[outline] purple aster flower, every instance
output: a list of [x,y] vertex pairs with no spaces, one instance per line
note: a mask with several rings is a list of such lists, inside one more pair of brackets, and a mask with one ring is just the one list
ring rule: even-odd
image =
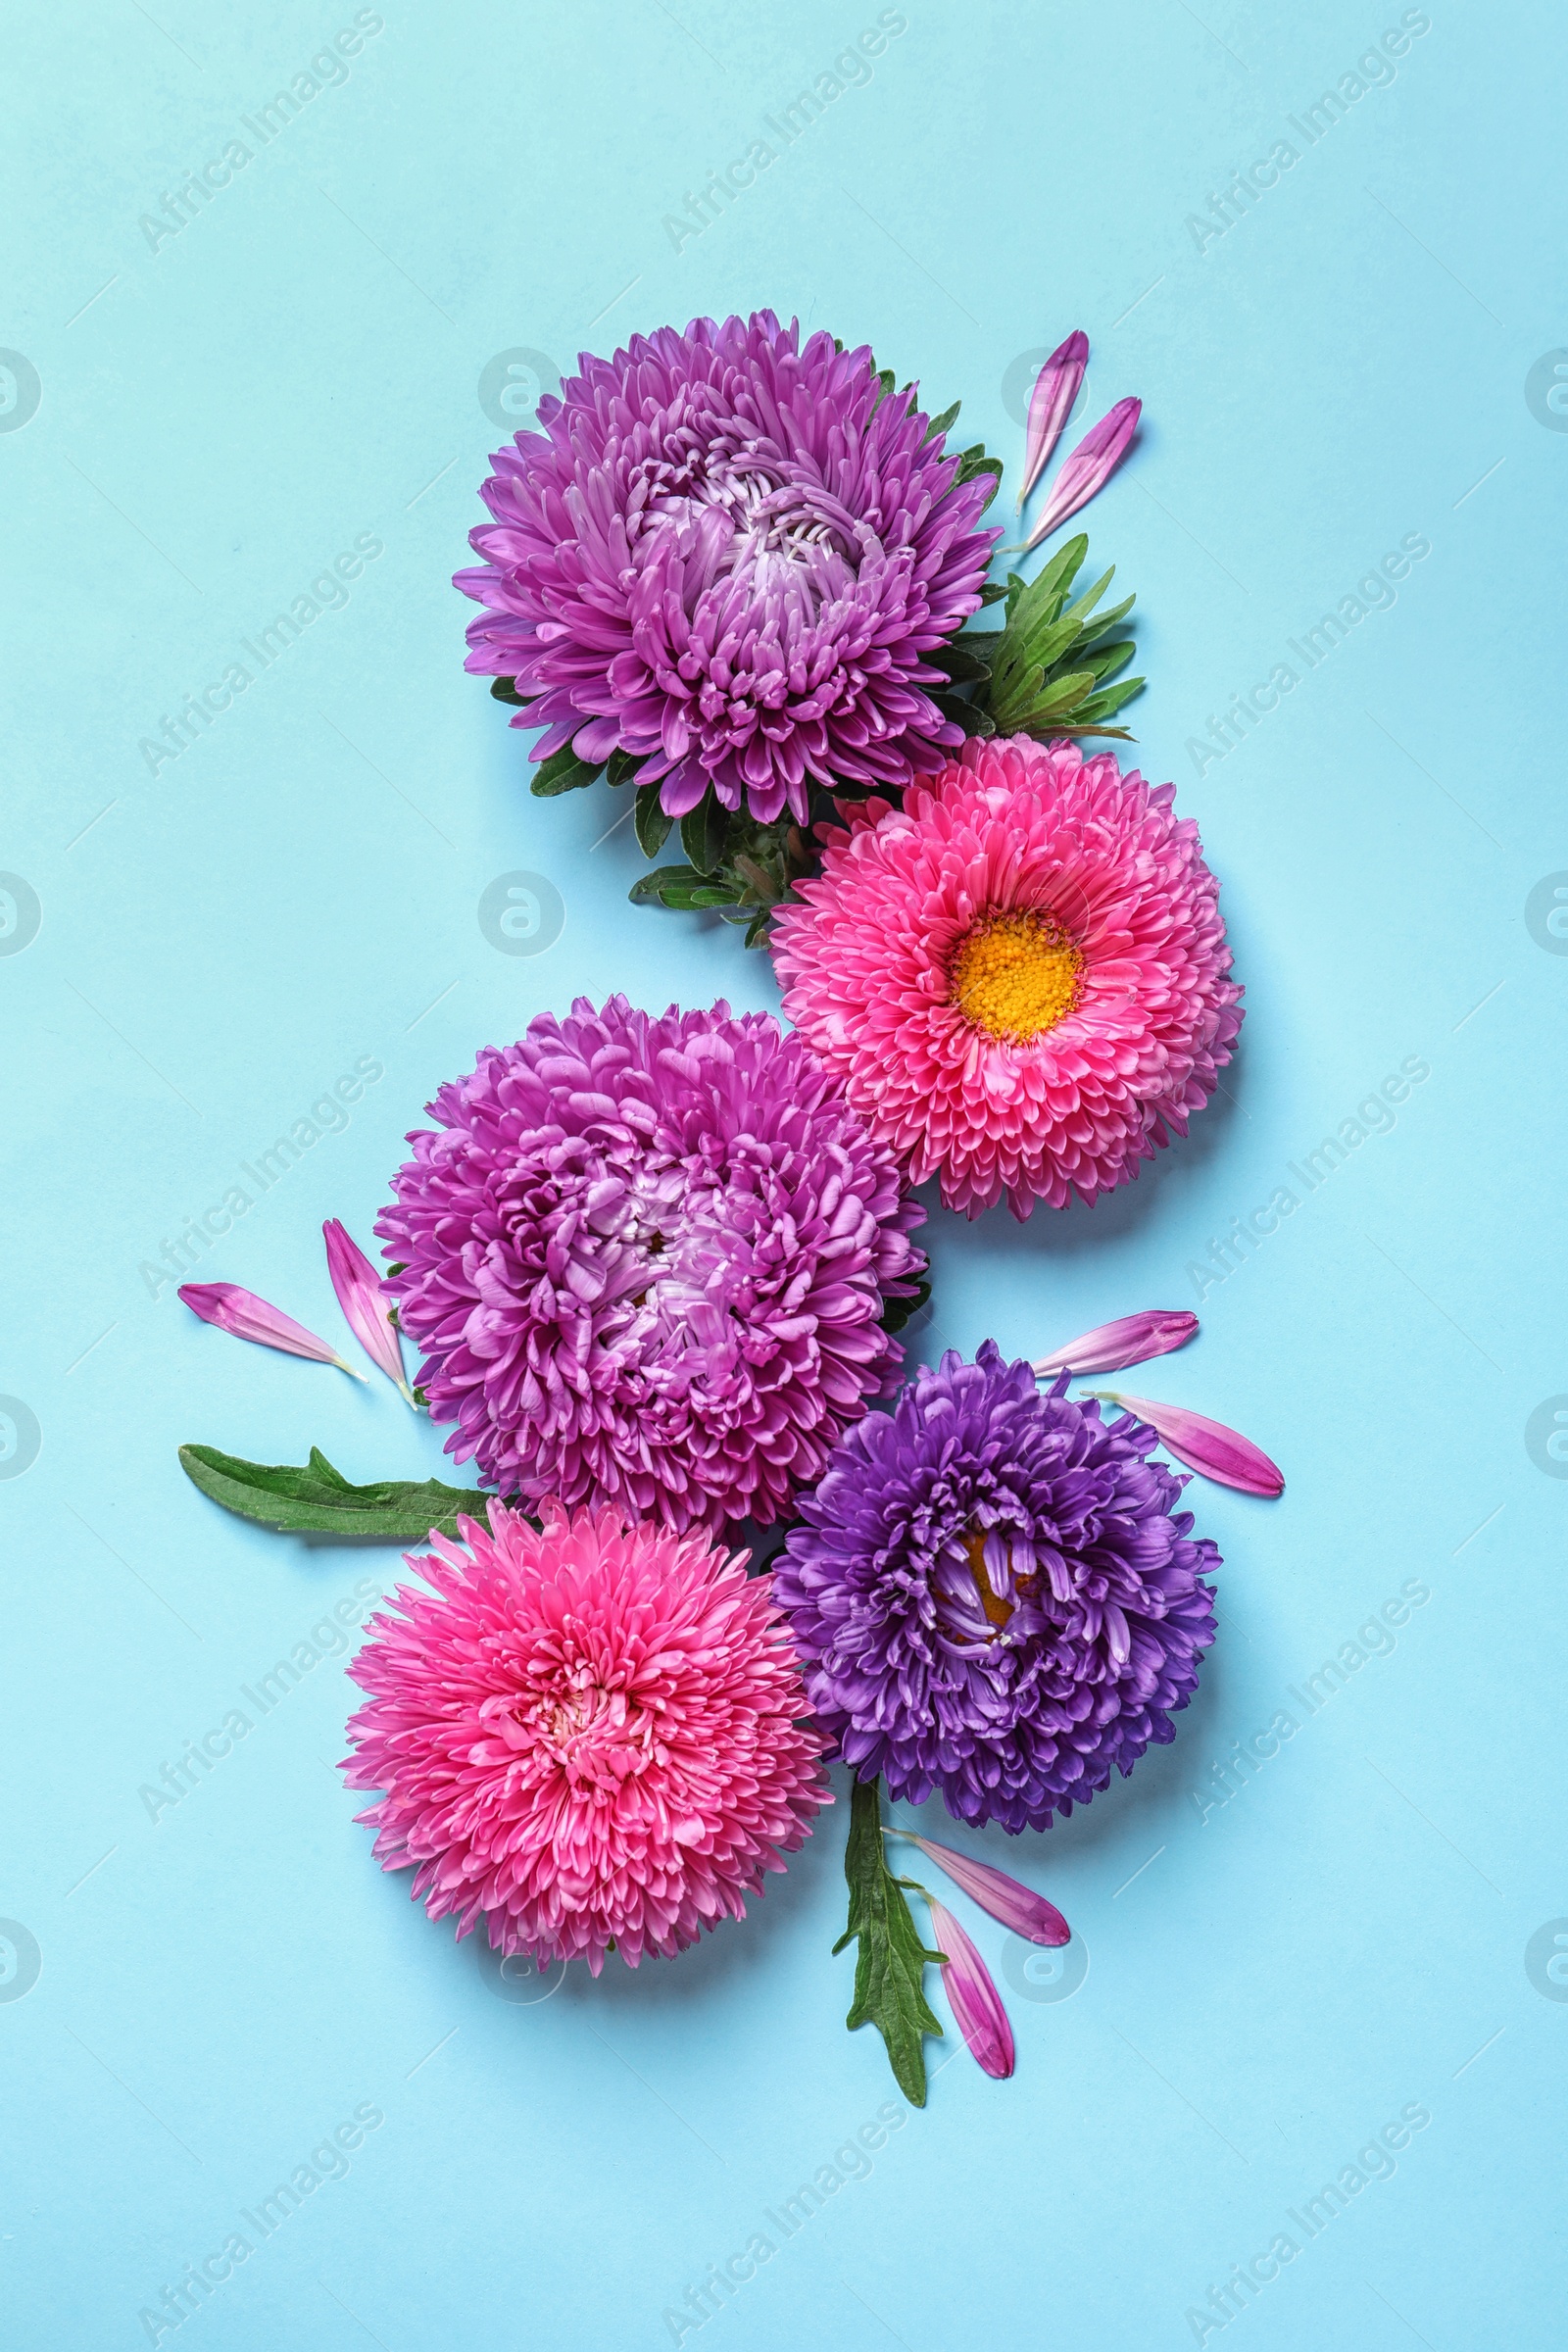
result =
[[1106,1427],[1096,1403],[1066,1396],[1066,1376],[1041,1394],[1029,1364],[1007,1362],[989,1341],[971,1366],[953,1352],[906,1386],[892,1413],[866,1416],[842,1441],[774,1568],[774,1595],[786,1611],[813,1708],[859,1778],[885,1774],[891,1793],[919,1804],[936,1788],[953,1814],[972,1823],[1042,1829],[1108,1785],[1112,1765],[1125,1775],[1150,1742],[1171,1740],[1170,1713],[1186,1705],[1197,1686],[1199,1658],[1215,1638],[1211,1592],[1200,1575],[1220,1563],[1213,1543],[1191,1540],[1192,1516],[1172,1510],[1185,1482],[1149,1457],[1155,1433],[1131,1419]]
[[419,1378],[433,1420],[457,1424],[446,1449],[506,1493],[576,1506],[605,1503],[681,1531],[749,1517],[769,1525],[822,1470],[835,1440],[896,1377],[902,1351],[882,1326],[887,1299],[912,1297],[925,1261],[906,1237],[924,1213],[902,1193],[894,1157],[870,1136],[804,1042],[764,1013],[731,1018],[727,1004],[655,1017],[615,996],[599,1011],[581,998],[565,1019],[542,1013],[515,1046],[484,1051],[473,1073],[442,1088],[428,1108],[443,1130],[413,1133],[414,1157],[393,1178],[395,1202],[378,1220],[402,1326],[423,1351]]
[[662,806],[676,817],[698,806],[710,784],[724,807],[771,823],[785,806],[806,820],[808,779],[900,788],[962,739],[925,690],[948,682],[926,660],[976,608],[997,531],[979,526],[994,481],[987,473],[959,482],[960,462],[906,398],[885,396],[868,348],[840,352],[825,331],[806,342],[767,311],[636,337],[611,361],[582,355],[581,372],[538,405],[540,430],[496,453],[482,494],[494,520],[470,534],[483,564],[456,575],[456,585],[486,608],[468,629],[468,670],[513,680],[530,706],[513,723],[547,728],[531,756],[540,760],[571,742],[581,760],[600,763],[618,751],[641,762],[639,783],[662,780]]

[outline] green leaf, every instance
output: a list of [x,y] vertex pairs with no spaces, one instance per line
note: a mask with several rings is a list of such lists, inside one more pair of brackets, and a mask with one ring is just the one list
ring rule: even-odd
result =
[[945,411],[930,419],[923,440],[927,442],[949,431],[959,414],[961,402],[956,400]]
[[980,602],[983,607],[1005,599],[1008,593],[1006,584],[987,582],[980,590]]
[[747,949],[757,948],[765,941],[773,909],[765,906],[751,920],[745,936],[744,944]]
[[[1111,715],[1144,689],[1147,680],[1140,677],[1122,681],[1089,697],[1074,715],[1077,721],[1094,722]],[[1125,731],[1113,730],[1119,735]]]
[[516,690],[514,681],[496,676],[491,682],[490,693],[499,702],[525,709],[534,698],[520,695]]
[[673,820],[662,808],[660,798],[661,785],[657,782],[638,787],[634,817],[634,829],[643,852],[649,858],[657,858],[672,827]]
[[590,762],[579,760],[570,746],[564,746],[537,766],[531,780],[532,794],[541,797],[553,797],[591,784],[602,771],[603,762]]
[[729,813],[720,803],[710,786],[698,806],[681,819],[681,842],[687,858],[700,874],[711,875],[721,860],[728,830]]
[[1133,640],[1123,639],[1084,653],[1079,657],[1083,665],[1091,671],[1099,683],[1102,684],[1133,658],[1136,648]]
[[607,781],[612,787],[619,787],[635,778],[641,763],[639,757],[618,749],[610,756],[606,770]]
[[880,1327],[890,1336],[897,1334],[929,1303],[932,1291],[931,1279],[929,1274],[919,1277],[915,1287],[915,1297],[908,1298],[887,1297]]
[[993,474],[1000,480],[1003,470],[1002,461],[988,456],[983,443],[973,445],[959,454],[957,469],[953,487],[956,488],[984,471]]
[[953,683],[968,683],[988,677],[991,673],[991,660],[1002,641],[1000,631],[987,634],[978,633],[954,639],[932,650],[928,658],[933,664],[942,668]]
[[854,1938],[858,1943],[853,2002],[846,2021],[851,2031],[872,2022],[883,2036],[894,2076],[911,2104],[923,2107],[927,2089],[922,2038],[929,2033],[940,2036],[943,2029],[923,1996],[923,1966],[942,1957],[921,1945],[903,1888],[887,1867],[881,1832],[878,1782],[854,1780],[845,1871],[850,1889],[849,1928],[834,1948],[838,1953]]
[[457,1490],[438,1481],[350,1484],[316,1447],[304,1467],[260,1465],[201,1445],[180,1446],[180,1463],[197,1488],[234,1514],[281,1531],[378,1536],[389,1541],[423,1542],[434,1529],[456,1538],[458,1513],[483,1521],[492,1496],[477,1490]]
[[690,865],[664,865],[637,879],[628,895],[634,906],[661,905],[673,906],[690,905],[689,898],[683,894],[700,885],[702,878]]

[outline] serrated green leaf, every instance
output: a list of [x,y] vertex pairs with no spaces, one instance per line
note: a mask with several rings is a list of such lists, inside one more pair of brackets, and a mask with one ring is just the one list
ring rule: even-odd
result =
[[710,786],[701,802],[681,819],[681,841],[687,859],[703,875],[712,875],[721,860],[728,832],[729,814]]
[[477,1490],[459,1490],[437,1481],[350,1484],[316,1447],[305,1466],[261,1465],[199,1444],[179,1447],[180,1466],[202,1492],[233,1513],[283,1532],[381,1537],[388,1541],[422,1542],[434,1530],[456,1538],[458,1513],[483,1521],[492,1496]]
[[955,401],[950,408],[930,419],[923,441],[927,443],[950,430],[960,411],[961,401]]
[[639,844],[647,858],[656,858],[668,836],[674,820],[662,809],[660,797],[661,786],[658,782],[638,787],[633,822]]
[[922,1994],[924,1965],[942,1959],[920,1942],[904,1891],[888,1868],[884,1855],[877,1781],[854,1780],[845,1868],[850,1893],[848,1929],[834,1948],[836,1953],[858,1938],[854,1998],[846,2022],[852,2032],[869,2021],[882,2034],[895,2079],[913,2106],[924,2106],[927,2087],[922,2038],[944,2031]]
[[579,760],[570,746],[564,746],[535,768],[531,781],[531,790],[537,797],[555,797],[571,790],[582,788],[592,783],[602,771],[603,762],[591,762]]

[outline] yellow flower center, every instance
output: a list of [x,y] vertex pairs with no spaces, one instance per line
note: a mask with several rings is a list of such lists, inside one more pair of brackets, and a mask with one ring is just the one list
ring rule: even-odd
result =
[[1024,1043],[1054,1027],[1076,1007],[1081,992],[1084,956],[1063,929],[1050,914],[1022,911],[986,916],[962,940],[952,966],[952,999],[969,1019],[992,1036]]

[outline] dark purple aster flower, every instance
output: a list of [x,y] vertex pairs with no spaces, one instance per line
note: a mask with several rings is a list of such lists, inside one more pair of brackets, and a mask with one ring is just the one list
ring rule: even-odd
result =
[[886,1775],[891,1794],[921,1803],[936,1788],[952,1813],[972,1823],[1042,1829],[1108,1785],[1112,1765],[1126,1775],[1148,1744],[1171,1740],[1170,1713],[1188,1704],[1216,1627],[1202,1572],[1220,1564],[1213,1543],[1191,1540],[1192,1516],[1172,1510],[1184,1482],[1149,1456],[1155,1433],[1131,1419],[1107,1429],[1096,1404],[1067,1397],[1065,1376],[1043,1395],[1027,1362],[1008,1364],[990,1341],[971,1366],[954,1352],[907,1384],[891,1414],[872,1413],[848,1432],[774,1568],[774,1595],[787,1613],[814,1710],[859,1777]]
[[903,1352],[882,1327],[886,1297],[910,1298],[925,1261],[906,1237],[924,1213],[903,1195],[893,1155],[872,1139],[806,1045],[765,1013],[731,1018],[727,1004],[654,1017],[615,996],[599,1011],[581,998],[565,1019],[540,1014],[515,1046],[483,1052],[473,1074],[443,1087],[429,1108],[444,1132],[418,1131],[376,1229],[398,1270],[385,1283],[424,1359],[418,1376],[434,1420],[458,1424],[446,1449],[506,1493],[573,1506],[604,1503],[680,1530],[749,1517],[765,1526],[787,1510],[796,1487],[817,1479],[840,1433],[893,1384]]
[[694,808],[711,783],[723,805],[771,823],[785,806],[805,820],[808,778],[901,787],[961,738],[924,690],[947,681],[925,659],[976,609],[997,530],[979,527],[992,477],[956,482],[960,463],[904,399],[884,397],[868,348],[839,353],[825,331],[806,342],[767,311],[636,337],[611,361],[582,355],[581,372],[538,405],[539,430],[497,453],[481,493],[495,520],[470,534],[483,565],[458,573],[454,583],[487,609],[468,628],[468,670],[513,679],[531,705],[513,723],[545,728],[536,760],[572,742],[580,759],[601,762],[617,750],[643,760],[640,783],[662,779],[662,806],[674,816]]

